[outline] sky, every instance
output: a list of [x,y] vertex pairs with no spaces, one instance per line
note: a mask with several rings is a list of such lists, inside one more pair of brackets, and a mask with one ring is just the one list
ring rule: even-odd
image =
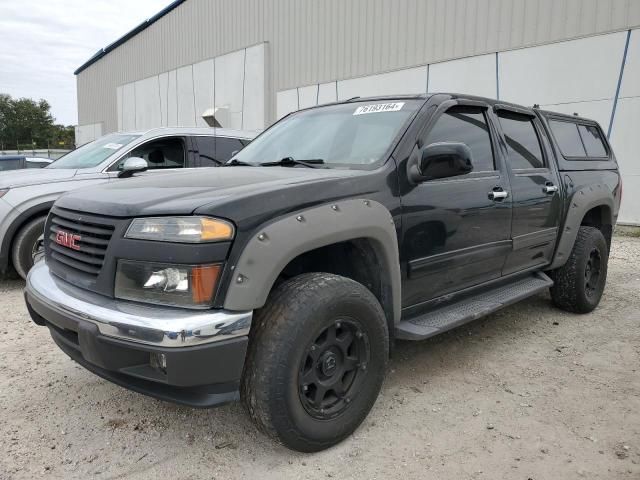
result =
[[171,3],[171,0],[0,0],[0,93],[7,93],[14,97],[26,97],[36,100],[43,98],[51,104],[51,111],[57,123],[74,126],[77,122],[76,78],[73,72],[100,49],[111,43]]

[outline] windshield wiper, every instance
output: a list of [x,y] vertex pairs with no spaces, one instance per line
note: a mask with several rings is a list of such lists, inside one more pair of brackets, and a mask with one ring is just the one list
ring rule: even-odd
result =
[[221,165],[222,166],[226,167],[231,166],[250,166],[252,167],[256,165],[246,162],[244,162],[234,158],[227,162]]
[[261,163],[260,166],[292,166],[301,165],[310,168],[329,168],[323,165],[324,159],[313,159],[297,160],[292,157],[286,157],[276,162],[269,162]]

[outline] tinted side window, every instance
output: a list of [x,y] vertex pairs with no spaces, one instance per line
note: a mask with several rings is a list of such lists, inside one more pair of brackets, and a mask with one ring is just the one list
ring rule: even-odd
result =
[[579,125],[578,129],[585,148],[588,156],[593,157],[604,157],[608,155],[601,135],[598,128],[592,125]]
[[477,107],[462,107],[452,107],[439,117],[427,136],[425,145],[440,142],[460,142],[465,144],[471,149],[474,172],[495,170],[494,161],[490,135],[484,111],[485,109]]
[[26,169],[33,168],[43,168],[49,164],[48,162],[41,162],[34,160],[26,160],[25,165]]
[[229,160],[233,155],[235,153],[241,150],[245,147],[239,139],[218,137],[216,140],[216,151],[217,159],[225,162]]
[[509,152],[509,161],[513,169],[543,168],[545,165],[539,138],[531,117],[525,115],[507,111],[500,111],[498,114]]
[[550,127],[564,157],[582,157],[586,156],[586,153],[578,131],[577,125],[575,123],[562,121],[550,120],[549,123]]
[[137,147],[129,153],[109,170],[119,170],[128,157],[140,157],[147,161],[149,170],[160,169],[183,168],[185,164],[186,155],[184,143],[181,138],[164,138],[151,141]]
[[241,150],[245,147],[240,139],[219,137],[197,137],[198,146],[200,159],[201,159],[201,166],[205,167],[210,166],[216,166],[226,162],[231,158],[233,153]]
[[4,171],[13,170],[21,168],[21,160],[4,160],[0,159],[0,171]]

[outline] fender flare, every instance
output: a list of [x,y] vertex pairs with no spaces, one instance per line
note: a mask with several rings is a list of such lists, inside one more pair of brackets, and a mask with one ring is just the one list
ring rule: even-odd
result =
[[233,269],[233,275],[225,296],[224,309],[242,311],[263,307],[278,276],[290,261],[302,254],[315,249],[336,243],[357,239],[366,239],[371,242],[380,261],[381,274],[387,276],[390,287],[393,323],[399,322],[401,313],[401,279],[397,233],[392,216],[387,208],[376,201],[365,199],[349,199],[307,209],[274,221],[261,228],[247,243]]
[[552,263],[549,268],[550,270],[558,268],[564,265],[571,254],[580,225],[588,211],[596,207],[605,206],[609,208],[611,212],[614,212],[614,201],[612,192],[603,184],[597,183],[597,184],[586,186],[576,190],[568,201],[568,211]]

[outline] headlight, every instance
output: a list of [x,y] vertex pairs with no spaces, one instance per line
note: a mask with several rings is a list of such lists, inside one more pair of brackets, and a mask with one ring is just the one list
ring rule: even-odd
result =
[[231,240],[234,235],[234,226],[229,222],[224,220],[205,217],[190,216],[192,217],[170,217],[142,218],[134,219],[125,234],[125,238],[182,243],[201,243]]
[[221,264],[209,265],[183,265],[163,264],[123,260],[118,260],[115,284],[115,298],[171,306],[191,308],[205,308],[211,305],[221,268]]
[[2,198],[7,192],[8,194],[9,189],[0,189],[0,198]]

